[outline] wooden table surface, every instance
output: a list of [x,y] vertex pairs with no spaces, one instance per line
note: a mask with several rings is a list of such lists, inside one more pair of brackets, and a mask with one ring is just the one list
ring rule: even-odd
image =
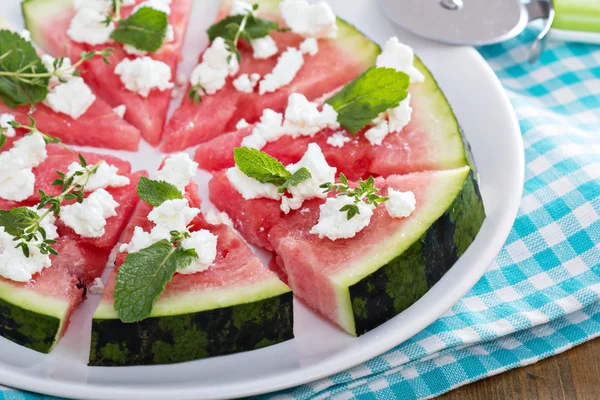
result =
[[553,357],[551,357],[531,365],[516,369],[461,387],[438,398],[440,400],[537,400],[542,399],[557,400],[600,400],[600,337]]

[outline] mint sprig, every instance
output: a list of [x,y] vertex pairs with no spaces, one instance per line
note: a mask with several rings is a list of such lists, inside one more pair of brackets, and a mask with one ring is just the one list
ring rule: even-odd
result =
[[182,199],[183,197],[181,191],[175,186],[167,182],[151,180],[145,177],[141,177],[137,189],[138,197],[156,208],[164,202],[169,200]]
[[167,240],[163,239],[144,249],[137,252],[128,254],[124,263],[119,269],[114,290],[114,307],[122,321],[126,323],[138,322],[150,316],[154,306],[177,270],[189,266],[198,256],[194,249],[186,250],[179,246],[175,246]]
[[162,45],[166,36],[168,21],[167,13],[148,7],[142,7],[125,20],[120,20],[116,28],[111,34],[111,39],[121,43],[130,45],[140,50],[151,52],[156,52]]
[[279,29],[278,24],[273,21],[258,17],[254,14],[258,9],[258,4],[254,4],[253,9],[244,14],[229,16],[221,20],[209,27],[207,31],[210,43],[218,37],[220,37],[233,42],[236,38],[243,39],[249,43],[251,40],[261,38],[267,36],[273,31]]
[[288,171],[277,159],[257,149],[243,147],[234,149],[234,161],[238,168],[246,175],[262,183],[269,183],[278,186],[281,193],[288,189],[289,187],[294,186],[311,178],[310,172],[305,168],[301,168],[293,174]]
[[328,182],[319,186],[323,189],[325,194],[331,192],[335,195],[343,195],[354,198],[354,203],[341,207],[339,211],[347,213],[347,220],[349,220],[361,213],[357,205],[361,202],[378,207],[379,204],[386,202],[389,198],[379,195],[379,189],[374,186],[374,179],[371,175],[365,182],[361,178],[359,181],[359,186],[354,188],[350,186],[347,179],[343,173],[340,173],[340,178],[341,184],[335,184]]
[[396,107],[408,96],[409,76],[392,68],[384,68],[372,67],[327,100],[326,103],[331,105],[338,113],[338,121],[349,133],[354,134],[363,129],[383,112]]

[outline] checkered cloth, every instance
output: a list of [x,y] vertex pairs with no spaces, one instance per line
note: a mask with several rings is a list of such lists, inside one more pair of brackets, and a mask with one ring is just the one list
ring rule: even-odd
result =
[[[480,49],[503,83],[517,112],[525,144],[526,178],[521,209],[506,244],[487,273],[463,299],[437,321],[408,341],[383,355],[355,368],[320,381],[263,397],[275,399],[348,399],[429,398],[474,381],[554,355],[600,335],[600,107],[600,46],[577,44],[550,43],[537,64],[529,66],[526,62],[534,31],[527,31],[517,39]],[[16,391],[0,391],[0,398],[13,400],[45,398]]]

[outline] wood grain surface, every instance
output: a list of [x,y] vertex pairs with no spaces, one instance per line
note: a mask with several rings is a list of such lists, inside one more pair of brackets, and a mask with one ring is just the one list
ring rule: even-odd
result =
[[581,345],[561,354],[521,368],[515,369],[457,389],[437,398],[441,400],[546,400],[600,400],[600,338]]

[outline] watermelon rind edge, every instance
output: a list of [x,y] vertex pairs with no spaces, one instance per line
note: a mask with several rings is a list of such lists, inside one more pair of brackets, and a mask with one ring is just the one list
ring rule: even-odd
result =
[[42,28],[46,24],[51,23],[57,17],[74,13],[73,0],[22,0],[21,7],[26,29],[30,31],[32,40],[42,48],[46,53],[50,50],[46,44]]

